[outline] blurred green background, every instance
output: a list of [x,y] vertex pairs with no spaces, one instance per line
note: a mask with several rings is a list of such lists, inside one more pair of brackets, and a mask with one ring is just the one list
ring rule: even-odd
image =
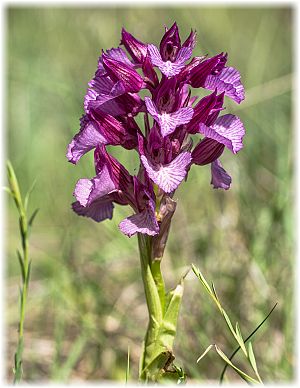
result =
[[[213,190],[210,184],[210,167],[194,167],[189,174],[189,179],[177,192],[178,205],[163,263],[167,286],[172,288],[193,261],[209,280],[214,280],[220,298],[233,321],[238,320],[246,337],[278,301],[278,306],[270,319],[255,337],[254,346],[260,373],[264,381],[291,381],[294,371],[294,342],[295,334],[293,297],[295,256],[293,238],[293,136],[291,106],[293,71],[292,53],[293,13],[292,8],[199,7],[179,8],[115,8],[30,8],[10,7],[6,9],[7,29],[6,69],[7,73],[7,154],[14,166],[24,193],[36,177],[37,183],[32,198],[31,209],[40,208],[31,237],[32,276],[25,328],[24,377],[28,382],[44,381],[125,380],[128,345],[130,349],[132,379],[137,376],[138,360],[147,323],[147,314],[140,275],[136,237],[129,239],[119,232],[117,224],[131,212],[128,208],[116,207],[113,220],[99,224],[73,214],[70,207],[74,185],[79,177],[93,177],[92,156],[85,156],[76,167],[67,162],[65,155],[67,144],[78,130],[87,83],[94,75],[100,50],[118,46],[120,39],[120,31],[123,26],[141,40],[158,44],[163,33],[164,24],[169,26],[176,20],[184,40],[192,27],[198,31],[198,41],[194,54],[211,56],[225,50],[229,55],[229,65],[239,68],[246,91],[246,100],[239,107],[226,98],[227,111],[239,115],[246,127],[245,147],[236,157],[226,151],[222,158],[223,165],[233,178],[232,188],[228,192]],[[220,315],[191,273],[185,281],[185,292],[175,349],[178,364],[183,366],[191,381],[217,380],[223,365],[216,353],[211,352],[197,365],[196,359],[210,343],[217,343],[228,356],[235,348]],[[7,243],[6,342],[7,379],[11,382],[13,359],[17,338],[19,269],[15,252],[19,244],[17,214],[10,199],[7,203],[6,239]],[[116,154],[131,170],[136,166],[132,152],[118,150]],[[227,372],[231,381],[240,379],[233,372]],[[247,370],[242,358],[237,357],[236,363]]]

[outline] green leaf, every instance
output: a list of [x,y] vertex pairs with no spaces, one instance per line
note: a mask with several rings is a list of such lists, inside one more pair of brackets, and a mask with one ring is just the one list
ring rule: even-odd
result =
[[7,186],[3,187],[3,190],[7,192],[9,195],[13,196],[13,194],[9,187],[5,187]]
[[155,283],[157,288],[161,304],[161,308],[163,313],[165,312],[165,286],[161,271],[160,264],[161,266],[161,261],[159,260],[154,260],[151,264],[151,270],[153,277]]
[[152,346],[153,350],[157,347],[158,349],[161,348],[161,351],[172,350],[173,345],[176,334],[176,330],[179,312],[183,294],[183,280],[179,283],[176,288],[168,293],[168,297],[170,300],[166,312],[160,325],[157,334],[155,341]]
[[246,348],[241,332],[238,322],[236,322],[236,330],[237,340],[241,348],[246,356],[247,357],[248,357]]
[[246,382],[250,383],[259,384],[259,381],[256,380],[251,377],[234,365],[229,359],[221,350],[216,344],[215,347],[215,348],[220,357],[237,372]]
[[215,287],[213,281],[212,283],[212,287],[213,293],[218,302],[219,302],[219,300]]
[[[272,313],[276,307],[278,303],[276,302],[275,304],[267,315],[263,320],[248,336],[245,340],[244,343],[248,343],[247,342],[259,329],[269,317]],[[228,364],[227,363],[224,367],[219,380],[221,385],[224,378],[224,376],[228,366]],[[235,355],[239,350],[240,348],[240,346],[235,349],[235,351],[231,354],[230,359],[231,361]]]
[[253,350],[252,344],[250,341],[248,347],[249,360],[252,367],[254,371],[260,382],[262,382],[262,381],[258,372],[256,361]]
[[207,348],[197,360],[196,362],[198,363],[211,349],[211,348],[215,346],[216,345],[212,344],[207,347]]
[[152,249],[151,241],[148,236],[143,235],[139,233],[138,236],[138,242],[139,246],[142,276],[145,289],[145,292],[150,318],[152,320],[151,325],[158,325],[162,320],[163,314],[161,304],[160,296],[157,289],[150,266]]
[[142,346],[141,356],[139,360],[139,377],[141,377],[143,372],[143,366],[145,362],[145,341],[143,341]]
[[185,372],[184,372],[183,368],[179,367],[177,367],[174,363],[173,366],[177,374],[177,385],[185,384],[186,382],[186,377],[187,377]]
[[28,266],[26,281],[27,290],[28,290],[30,277],[31,273],[31,265],[32,261],[30,259]]
[[20,213],[21,211],[22,213],[23,209],[21,195],[17,179],[12,165],[8,159],[7,164],[7,178],[8,176],[9,187],[12,193],[12,195],[15,201],[15,203]]
[[195,264],[192,264],[192,267],[193,271],[200,281],[204,286],[208,292],[212,295],[213,294],[211,289],[209,285],[202,274],[200,270],[193,265]]
[[26,194],[24,202],[24,209],[27,210],[29,199],[32,192],[33,191],[36,184],[36,179],[35,179],[32,184],[30,188]]
[[19,293],[20,301],[20,305],[19,306],[21,312],[21,307],[23,296],[23,290],[20,286],[19,289]]
[[222,307],[220,303],[213,285],[213,292],[212,290],[207,282],[204,277],[200,270],[197,268],[192,264],[192,268],[195,274],[204,287],[216,304],[219,310],[222,311]]
[[236,334],[229,317],[223,308],[222,309],[222,313],[225,320],[231,332],[236,340],[237,340],[237,338]]
[[184,287],[183,286],[183,281],[181,281],[176,287],[175,289],[169,292],[171,298],[169,303],[165,314],[163,320],[164,322],[168,322],[176,327],[179,311],[180,306],[183,294]]
[[158,381],[160,377],[164,374],[166,369],[167,369],[167,366],[171,364],[175,357],[171,351],[163,350],[161,351],[157,351],[157,353],[155,357],[148,363],[145,366],[141,373],[140,377],[144,380],[146,379],[146,380],[154,382],[154,381]]
[[19,262],[21,270],[21,274],[23,283],[25,283],[25,271],[24,264],[21,254],[19,250],[17,250],[17,255]]
[[35,218],[39,211],[39,208],[35,209],[35,210],[31,216],[28,222],[28,226],[31,227],[32,227],[33,222]]
[[24,252],[26,250],[27,232],[27,227],[25,219],[23,215],[20,215],[19,220],[19,226],[21,238],[22,248]]
[[22,362],[22,357],[24,346],[24,342],[22,337],[20,337],[18,342],[17,349],[14,358],[14,365],[15,363],[13,370],[15,376],[14,377],[14,383],[20,382],[23,373]]

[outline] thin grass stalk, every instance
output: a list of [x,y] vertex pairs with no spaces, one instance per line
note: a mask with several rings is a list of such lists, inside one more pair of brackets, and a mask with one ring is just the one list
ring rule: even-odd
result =
[[19,227],[21,240],[22,252],[17,251],[21,272],[21,279],[22,283],[20,289],[20,310],[18,330],[18,340],[16,352],[14,358],[14,366],[13,370],[14,374],[14,384],[20,383],[23,375],[23,360],[24,338],[24,331],[25,315],[30,275],[31,262],[29,260],[29,229],[37,212],[37,209],[28,221],[27,214],[27,206],[29,197],[31,190],[28,193],[25,198],[25,202],[23,202],[18,182],[13,168],[9,160],[7,163],[7,170],[9,187],[7,190],[14,200],[16,206],[19,214]]

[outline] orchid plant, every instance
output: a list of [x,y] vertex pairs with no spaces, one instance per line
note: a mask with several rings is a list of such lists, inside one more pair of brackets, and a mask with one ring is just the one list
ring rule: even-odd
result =
[[[80,120],[80,130],[74,137],[68,147],[66,158],[75,165],[83,155],[94,149],[95,177],[79,179],[74,190],[75,201],[72,205],[74,212],[81,216],[89,217],[97,222],[112,218],[115,204],[131,207],[134,213],[119,223],[120,231],[130,238],[137,233],[141,265],[141,270],[149,316],[149,321],[140,362],[140,381],[158,381],[165,377],[183,378],[183,371],[174,364],[173,346],[183,289],[183,278],[173,290],[166,292],[160,266],[167,240],[172,218],[176,208],[174,194],[179,185],[186,179],[192,166],[211,165],[211,183],[213,187],[228,190],[231,184],[231,178],[221,164],[220,157],[226,147],[235,155],[243,146],[242,142],[245,132],[243,124],[237,116],[230,114],[222,114],[225,95],[239,104],[244,98],[244,91],[239,72],[233,67],[227,66],[227,54],[223,52],[212,57],[196,56],[191,59],[196,42],[196,32],[192,30],[186,40],[181,43],[178,27],[175,22],[163,35],[159,47],[139,41],[123,28],[121,44],[127,51],[120,47],[111,49],[101,53],[95,75],[89,83],[84,100],[84,114]],[[120,146],[138,153],[140,161],[138,175],[132,176],[125,167],[106,150],[108,146]],[[191,95],[191,87],[209,92],[201,98]],[[144,129],[137,124],[136,117],[141,113],[144,117]],[[142,98],[140,92],[148,91],[148,96]]]

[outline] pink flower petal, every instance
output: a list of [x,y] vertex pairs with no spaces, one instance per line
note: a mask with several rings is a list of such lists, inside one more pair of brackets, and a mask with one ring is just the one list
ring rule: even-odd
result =
[[245,99],[244,92],[244,88],[241,82],[241,77],[239,72],[233,67],[225,67],[220,74],[216,75],[209,75],[206,79],[204,84],[204,88],[211,90],[217,89],[217,93],[225,92],[225,95],[231,98],[239,104]]
[[159,164],[155,165],[147,159],[145,155],[141,155],[141,160],[151,180],[159,186],[163,190],[167,193],[174,191],[184,179],[187,173],[187,167],[191,161],[191,154],[188,152],[182,152],[170,163],[166,165]]
[[126,235],[130,237],[137,233],[141,233],[153,236],[159,233],[159,227],[156,219],[153,207],[155,206],[148,206],[141,212],[128,217],[122,221],[119,225],[120,230]]
[[87,119],[83,118],[81,122],[81,128],[80,132],[75,135],[68,147],[66,156],[71,163],[76,164],[83,155],[91,150],[100,144],[107,144],[107,141],[104,136],[100,133],[98,125],[94,121]]
[[189,107],[182,108],[172,113],[166,113],[164,112],[160,114],[157,108],[153,102],[149,97],[145,97],[145,103],[148,111],[151,116],[157,121],[160,126],[162,136],[164,137],[174,132],[175,129],[180,125],[187,124],[192,118],[194,113],[193,108]]
[[182,47],[179,51],[176,58],[175,62],[167,61],[163,61],[160,53],[158,49],[155,45],[148,45],[148,50],[150,55],[151,61],[153,65],[158,67],[162,73],[168,77],[174,76],[180,73],[180,72],[184,67],[186,62],[190,57],[192,53],[191,47]]
[[235,154],[240,150],[243,146],[242,140],[245,134],[245,129],[240,119],[236,116],[228,114],[218,118],[213,125],[209,127],[202,123],[200,123],[199,128],[199,132],[207,137],[215,140],[222,144],[223,144]]

